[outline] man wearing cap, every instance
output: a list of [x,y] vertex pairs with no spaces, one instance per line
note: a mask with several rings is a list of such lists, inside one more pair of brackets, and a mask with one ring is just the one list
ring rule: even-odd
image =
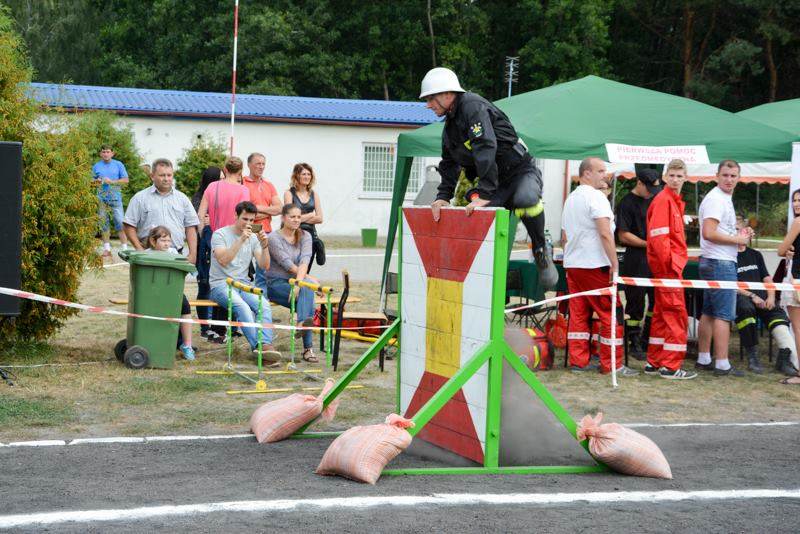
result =
[[440,67],[430,70],[422,80],[420,98],[427,100],[427,107],[440,117],[445,117],[442,139],[442,159],[438,168],[442,179],[436,199],[432,204],[434,220],[438,221],[441,207],[450,205],[462,169],[469,180],[478,179],[477,187],[467,192],[466,197],[470,202],[466,209],[468,215],[477,207],[494,206],[505,207],[519,216],[533,243],[533,252],[542,286],[547,289],[555,287],[558,276],[545,240],[545,226],[544,207],[541,199],[543,186],[541,174],[507,116],[493,104],[477,94],[466,91],[461,87],[455,72]]
[[[660,175],[655,169],[640,169],[636,175],[637,182],[633,189],[620,200],[616,216],[617,237],[620,244],[626,246],[620,271],[621,276],[628,276],[650,278],[651,274],[647,264],[647,233],[646,229],[647,211],[653,196],[660,191]],[[627,318],[625,324],[626,335],[629,345],[629,352],[635,359],[644,360],[646,352],[654,303],[653,288],[625,285],[624,290],[626,300],[625,311]],[[647,312],[645,317],[645,294],[648,301]]]
[[[687,169],[684,161],[676,159],[668,163],[664,177],[665,188],[653,198],[647,212],[647,261],[654,278],[681,279],[688,259],[688,254],[684,229],[684,203],[679,193],[687,177]],[[664,379],[679,380],[694,379],[697,373],[682,369],[687,347],[688,320],[683,288],[656,288],[655,293],[655,303],[644,374],[659,375]]]

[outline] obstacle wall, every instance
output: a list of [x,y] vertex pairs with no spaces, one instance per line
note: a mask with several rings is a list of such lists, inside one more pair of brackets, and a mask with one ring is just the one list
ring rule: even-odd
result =
[[[401,314],[400,405],[405,417],[411,417],[430,399],[432,395],[490,340],[491,309],[495,248],[505,250],[508,244],[495,242],[495,210],[476,211],[468,217],[463,209],[442,209],[440,222],[434,222],[430,207],[408,208],[402,210],[400,285]],[[489,381],[487,362],[433,418],[416,437],[482,464],[486,446],[486,418]]]

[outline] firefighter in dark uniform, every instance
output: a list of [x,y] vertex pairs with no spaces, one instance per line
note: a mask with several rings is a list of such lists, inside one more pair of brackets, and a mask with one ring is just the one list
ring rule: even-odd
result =
[[466,209],[469,215],[476,207],[504,207],[514,212],[524,225],[532,241],[534,258],[539,272],[539,282],[546,290],[555,287],[558,277],[544,233],[545,229],[544,205],[541,199],[543,183],[541,174],[505,113],[481,96],[462,89],[455,73],[445,68],[434,68],[428,72],[422,81],[420,98],[425,98],[428,107],[445,120],[442,136],[442,159],[438,168],[442,179],[436,199],[432,204],[434,220],[438,220],[441,207],[450,205],[462,169],[469,180],[478,178],[477,187],[467,192],[466,197],[470,202]]
[[[646,246],[647,231],[646,224],[648,208],[654,195],[660,191],[660,175],[655,169],[642,169],[637,172],[637,182],[635,187],[620,200],[616,216],[616,232],[619,243],[626,247],[620,269],[620,275],[637,277],[650,278],[651,274],[647,261]],[[625,309],[626,320],[625,327],[629,354],[639,360],[645,360],[647,349],[654,303],[654,288],[625,285],[624,290],[626,300]],[[645,296],[647,296],[647,310],[645,313]]]

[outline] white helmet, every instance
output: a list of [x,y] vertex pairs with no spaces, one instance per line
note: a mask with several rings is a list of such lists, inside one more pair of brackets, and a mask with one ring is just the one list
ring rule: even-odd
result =
[[430,69],[421,82],[421,92],[419,98],[421,99],[433,94],[448,92],[458,92],[462,93],[466,91],[460,85],[457,77],[455,73],[449,69],[441,67]]

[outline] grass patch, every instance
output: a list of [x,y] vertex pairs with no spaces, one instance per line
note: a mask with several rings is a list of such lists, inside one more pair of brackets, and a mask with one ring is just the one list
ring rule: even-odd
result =
[[6,398],[0,404],[0,426],[9,426],[22,425],[38,427],[52,427],[71,422],[75,419],[75,413],[72,408],[66,406],[58,400],[49,398],[45,399],[36,399]]
[[202,376],[148,377],[133,376],[117,388],[118,392],[115,401],[123,405],[140,406],[181,401],[187,397],[198,393],[215,391],[219,390],[219,382]]

